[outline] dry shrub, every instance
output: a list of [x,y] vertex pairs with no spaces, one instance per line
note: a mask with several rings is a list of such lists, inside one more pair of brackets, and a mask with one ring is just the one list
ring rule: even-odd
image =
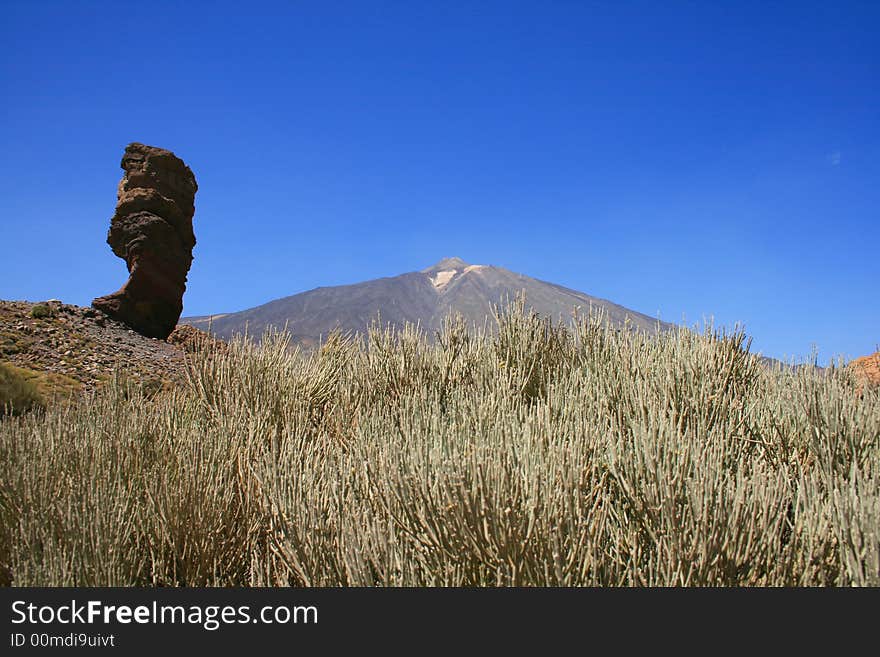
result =
[[0,422],[0,562],[20,585],[440,585],[876,586],[880,580],[880,392],[859,393],[847,371],[767,366],[751,354],[742,330],[668,331],[654,338],[608,327],[600,316],[580,318],[572,328],[551,324],[516,305],[499,315],[496,333],[469,332],[460,319],[451,318],[432,341],[412,327],[401,332],[375,327],[362,339],[333,334],[311,354],[291,347],[286,333],[267,333],[260,347],[243,339],[221,350],[208,347],[188,354],[188,386],[151,398],[119,377],[106,390],[82,402]]

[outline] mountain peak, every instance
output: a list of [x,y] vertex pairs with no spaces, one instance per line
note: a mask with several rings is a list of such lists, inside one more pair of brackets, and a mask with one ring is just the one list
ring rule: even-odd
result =
[[444,258],[429,268],[422,270],[423,273],[431,274],[442,271],[455,270],[460,270],[470,266],[469,264],[460,258],[452,256]]
[[408,324],[417,325],[430,336],[435,331],[442,329],[444,320],[451,312],[464,316],[469,326],[488,326],[491,331],[493,312],[521,294],[525,296],[530,311],[555,320],[569,321],[575,308],[583,316],[592,310],[602,311],[606,320],[616,326],[638,328],[652,334],[664,329],[656,319],[586,294],[491,265],[472,265],[457,257],[446,257],[424,270],[347,285],[316,289],[273,301],[255,308],[210,319],[206,317],[187,318],[184,322],[201,328],[210,325],[213,333],[224,338],[245,332],[252,336],[260,336],[268,326],[286,327],[295,343],[311,347],[320,344],[322,338],[337,328],[345,332],[365,334],[378,316],[383,325],[401,329]]

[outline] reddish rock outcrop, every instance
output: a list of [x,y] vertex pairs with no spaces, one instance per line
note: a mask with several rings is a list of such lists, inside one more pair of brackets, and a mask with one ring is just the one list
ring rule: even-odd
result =
[[192,222],[197,184],[191,169],[170,151],[137,143],[127,145],[121,164],[125,172],[118,188],[118,201],[108,234],[107,241],[116,255],[126,261],[130,277],[118,292],[92,300],[93,307],[124,323],[144,336],[166,339],[173,330],[181,314],[187,276],[192,260],[192,250],[196,242]]
[[860,391],[869,388],[880,386],[880,351],[870,355],[861,357],[853,360],[849,365],[853,370]]
[[205,351],[212,351],[215,353],[225,353],[229,350],[227,343],[212,336],[211,334],[189,325],[178,325],[168,337],[167,342],[172,345],[182,348],[185,352],[190,353]]

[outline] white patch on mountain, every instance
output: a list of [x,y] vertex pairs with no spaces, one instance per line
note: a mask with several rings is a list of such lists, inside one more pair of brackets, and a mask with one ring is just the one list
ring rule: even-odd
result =
[[455,270],[447,270],[438,272],[431,280],[434,286],[438,291],[442,290],[452,279],[458,272]]

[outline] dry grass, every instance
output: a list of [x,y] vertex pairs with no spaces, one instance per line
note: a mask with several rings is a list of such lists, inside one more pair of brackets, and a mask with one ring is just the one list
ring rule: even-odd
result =
[[374,329],[363,342],[334,335],[313,355],[291,350],[284,335],[267,336],[261,347],[240,343],[225,351],[198,350],[189,356],[189,385],[148,398],[121,378],[83,403],[2,420],[0,431],[0,565],[7,564],[16,585],[416,585],[880,586],[880,395],[875,389],[860,398],[846,369],[769,368],[747,353],[746,337],[739,331],[671,332],[654,339],[609,329],[597,318],[582,319],[572,332],[551,326],[517,309],[501,318],[497,335],[470,335],[453,320],[432,345],[411,329],[399,334]]
[[32,372],[0,360],[0,416],[18,414],[43,407],[45,403],[44,397],[39,388],[32,379]]

